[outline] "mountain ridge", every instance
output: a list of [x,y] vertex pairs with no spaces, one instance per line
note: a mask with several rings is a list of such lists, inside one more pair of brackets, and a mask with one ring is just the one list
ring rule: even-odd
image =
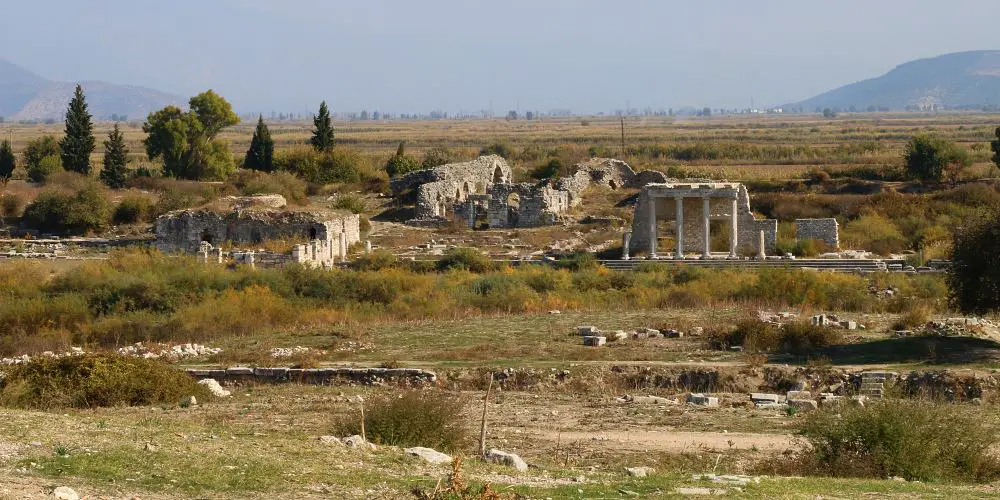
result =
[[[15,120],[36,120],[61,119],[77,83],[49,80],[11,62],[0,59],[0,116]],[[149,113],[170,104],[181,105],[185,100],[179,96],[153,89],[131,85],[123,85],[93,80],[78,82],[84,89],[91,114],[99,119],[109,118],[113,115],[143,118]]]
[[782,106],[788,108],[804,108],[811,111],[815,108],[833,108],[866,110],[871,107],[895,109],[920,109],[975,107],[1000,104],[1000,50],[977,50],[952,53],[909,61],[898,65],[883,75],[842,86],[807,99]]

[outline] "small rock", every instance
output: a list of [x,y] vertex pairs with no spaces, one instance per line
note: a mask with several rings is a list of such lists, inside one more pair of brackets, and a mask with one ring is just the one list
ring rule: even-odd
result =
[[322,444],[329,445],[337,445],[341,446],[345,444],[338,438],[334,436],[325,435],[318,438],[318,439]]
[[719,400],[717,397],[713,397],[707,396],[703,394],[697,393],[692,393],[687,396],[686,401],[689,403],[701,406],[712,407],[719,407]]
[[353,436],[346,437],[341,440],[345,445],[356,449],[361,448],[365,448],[374,451],[376,450],[376,446],[373,444],[366,441],[359,435],[351,435]]
[[694,495],[724,495],[726,490],[719,490],[703,487],[679,487],[674,490],[676,494],[685,496]]
[[207,378],[207,379],[198,380],[198,384],[203,385],[208,389],[210,393],[217,397],[227,397],[231,395],[231,392],[222,387],[216,379]]
[[629,467],[625,468],[626,473],[632,477],[643,478],[655,471],[649,467],[642,466],[640,467]]
[[71,488],[63,486],[55,488],[53,492],[53,497],[60,500],[79,500],[80,498],[78,494]]
[[485,453],[484,457],[487,461],[509,466],[514,468],[520,472],[526,472],[528,469],[528,464],[518,455],[495,449],[490,449]]
[[198,405],[197,398],[193,395],[192,395],[183,400],[181,404],[183,405],[181,406],[194,407]]
[[448,455],[429,448],[421,447],[405,448],[404,453],[421,458],[427,462],[433,464],[448,464],[452,462],[452,457]]
[[603,346],[607,343],[607,338],[603,336],[584,336],[583,339],[583,344],[586,346],[591,346],[596,347]]
[[561,314],[561,311],[559,310],[551,310],[547,313],[553,315],[557,315]]
[[144,446],[144,451],[150,452],[154,452],[158,451],[158,446],[155,445],[149,442],[146,442]]

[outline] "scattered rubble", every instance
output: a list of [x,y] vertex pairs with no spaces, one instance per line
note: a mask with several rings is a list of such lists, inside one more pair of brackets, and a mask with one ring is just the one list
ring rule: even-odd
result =
[[[279,347],[271,348],[270,353],[271,357],[276,358],[281,358],[294,357],[292,356],[307,354],[313,351],[310,347],[299,346],[285,348]],[[320,351],[321,354],[325,354],[325,352]]]
[[206,386],[210,393],[217,397],[227,397],[231,395],[231,392],[222,387],[215,379],[208,378],[197,381],[198,384]]
[[372,451],[376,451],[377,447],[372,443],[367,442],[362,436],[358,435],[353,435],[341,439],[341,442],[345,445],[351,448],[358,449],[366,449]]

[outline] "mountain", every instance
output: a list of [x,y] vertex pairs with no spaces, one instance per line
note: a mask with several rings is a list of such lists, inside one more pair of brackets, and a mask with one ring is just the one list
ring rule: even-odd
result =
[[1000,104],[1000,51],[969,51],[916,60],[902,64],[882,76],[847,85],[799,102],[784,105],[791,108],[802,107],[810,111],[816,108],[833,108],[865,110],[871,106],[894,109],[944,107],[977,107]]
[[[64,116],[68,102],[72,96],[76,83],[51,81],[0,58],[0,116],[16,120],[43,120],[50,119],[61,120]],[[186,100],[178,96],[142,87],[115,84],[98,81],[84,81],[79,83],[84,89],[91,114],[99,119],[108,118],[112,115],[125,116],[134,119],[144,118],[149,113],[170,104],[183,104]]]

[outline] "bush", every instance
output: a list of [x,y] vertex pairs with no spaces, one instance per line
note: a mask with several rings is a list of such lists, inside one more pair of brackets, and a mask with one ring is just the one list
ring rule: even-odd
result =
[[352,268],[361,271],[378,271],[395,267],[397,262],[395,256],[387,250],[379,249],[369,254],[360,256],[353,260],[351,264]]
[[12,193],[7,193],[0,196],[0,215],[8,217],[16,217],[20,216],[24,207],[24,200],[20,195]]
[[568,257],[561,259],[556,262],[556,267],[570,270],[576,272],[576,271],[597,269],[599,264],[594,254],[587,252],[580,252],[572,254]]
[[[42,136],[27,143],[23,152],[24,162],[26,169],[37,168],[44,158],[52,156],[59,158],[61,157],[61,148],[57,139],[51,135]],[[61,166],[61,159],[59,165]]]
[[337,198],[333,205],[333,208],[344,210],[347,210],[355,214],[360,214],[364,212],[366,207],[363,199],[357,195],[345,194],[337,197]]
[[951,302],[959,309],[966,313],[983,314],[1000,310],[1000,254],[996,250],[1000,245],[1000,211],[995,209],[990,213],[983,214],[970,220],[955,232],[953,241],[952,264],[949,269],[948,282],[951,289]]
[[[371,397],[364,403],[364,418],[366,439],[377,444],[395,446],[422,446],[444,451],[457,451],[468,445],[469,433],[464,421],[465,404],[459,399],[439,392],[421,391],[407,391],[398,396],[394,394],[382,394]],[[335,432],[340,435],[352,435],[361,434],[360,423],[360,414],[353,414],[337,422]]]
[[512,148],[509,144],[502,142],[496,142],[482,148],[479,155],[497,155],[509,160],[514,153]]
[[38,161],[32,164],[28,164],[26,168],[27,176],[28,180],[38,183],[43,183],[51,176],[56,173],[63,171],[61,160],[59,156],[51,155],[42,158]]
[[328,152],[317,152],[313,149],[299,148],[279,152],[275,157],[275,167],[280,170],[290,172],[314,184],[347,183],[367,182],[377,177],[366,159],[356,150],[338,147]]
[[910,139],[906,147],[904,158],[908,174],[911,178],[926,182],[940,182],[949,176],[951,181],[955,181],[961,169],[970,165],[972,161],[968,152],[950,141],[939,137],[923,135],[919,135]]
[[308,200],[306,182],[289,172],[278,172],[270,173],[248,170],[241,170],[231,177],[230,181],[237,190],[243,195],[278,194],[284,197],[290,203],[304,205]]
[[155,211],[155,207],[152,201],[148,198],[144,196],[125,196],[119,203],[115,209],[112,219],[113,223],[118,224],[134,224],[142,222],[150,222],[154,217]]
[[402,176],[410,172],[421,169],[421,165],[415,158],[405,155],[393,155],[387,162],[385,166],[385,170],[390,177],[397,177]]
[[553,158],[546,164],[536,168],[530,173],[531,177],[540,180],[554,178],[564,171],[561,161],[557,158]]
[[7,407],[41,409],[134,406],[160,404],[179,404],[183,398],[193,395],[200,399],[208,399],[209,393],[187,374],[160,361],[111,355],[87,355],[59,358],[40,357],[10,369],[0,383],[0,404]]
[[810,472],[836,476],[885,478],[897,476],[910,480],[932,481],[953,480],[989,481],[997,477],[1000,466],[989,450],[998,441],[996,432],[980,414],[962,410],[953,406],[917,400],[881,400],[866,405],[840,409],[836,412],[816,412],[807,419],[802,431],[811,448],[807,453],[821,468]]
[[428,169],[451,163],[455,161],[455,154],[449,149],[441,147],[436,147],[430,149],[425,152],[421,165],[421,169]]
[[29,227],[48,232],[77,235],[103,231],[107,227],[110,215],[110,204],[101,190],[92,187],[70,194],[59,191],[44,191],[25,209],[23,220]]
[[717,349],[726,349],[732,346],[741,346],[749,352],[785,353],[799,355],[805,355],[824,347],[837,344],[842,341],[841,331],[831,328],[811,325],[803,322],[780,325],[764,322],[754,319],[747,319],[739,322],[734,329],[728,332],[716,332],[709,339],[710,347]]
[[494,270],[496,266],[489,256],[474,248],[465,248],[457,248],[448,252],[438,261],[436,266],[439,271],[444,271],[452,269],[461,269],[470,271],[476,273],[484,273]]

